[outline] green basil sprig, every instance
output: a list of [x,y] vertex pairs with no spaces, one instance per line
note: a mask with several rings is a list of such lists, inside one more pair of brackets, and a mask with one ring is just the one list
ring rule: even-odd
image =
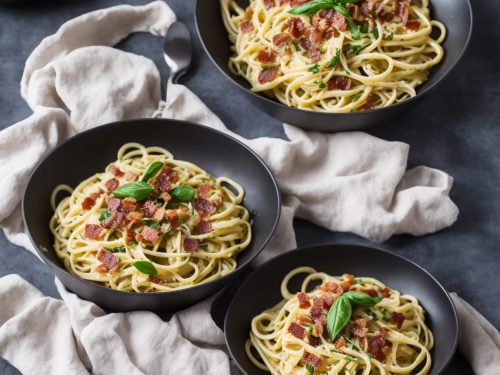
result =
[[359,292],[346,292],[337,299],[331,307],[327,316],[327,329],[331,340],[333,341],[344,327],[346,326],[350,319],[352,314],[352,304],[356,304],[364,306],[374,306],[382,300],[382,297],[372,297],[365,293]]
[[183,185],[175,187],[169,192],[173,199],[180,202],[188,202],[192,201],[196,193],[196,188],[195,190],[192,186],[186,185]]
[[153,228],[154,229],[160,229],[161,225],[158,221],[151,219],[144,219],[143,218],[142,223],[149,227]]
[[143,182],[147,182],[149,179],[153,178],[158,171],[164,166],[164,163],[159,161],[155,161],[150,165],[148,169],[144,175],[142,179]]
[[157,271],[155,267],[152,262],[146,261],[138,261],[134,263],[133,262],[134,268],[135,267],[141,272],[145,274],[152,275],[157,275]]
[[113,191],[113,196],[120,198],[125,198],[129,197],[133,198],[137,200],[143,200],[149,197],[149,196],[154,190],[153,186],[145,182],[139,181],[141,182],[133,182],[125,184],[119,187]]
[[314,0],[294,8],[290,10],[290,13],[297,15],[304,14],[314,14],[323,9],[328,8],[333,9],[344,16],[351,32],[353,40],[359,40],[361,35],[360,34],[360,26],[355,23],[350,15],[348,9],[344,6],[349,3],[357,3],[362,0]]

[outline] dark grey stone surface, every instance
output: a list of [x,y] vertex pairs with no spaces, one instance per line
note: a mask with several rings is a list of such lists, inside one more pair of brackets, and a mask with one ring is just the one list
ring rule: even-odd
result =
[[[422,164],[442,169],[454,177],[455,183],[451,196],[461,210],[459,220],[449,229],[425,237],[397,236],[382,244],[377,245],[351,234],[333,233],[298,219],[295,224],[299,246],[320,243],[353,243],[375,245],[407,257],[426,268],[450,291],[455,291],[467,300],[498,328],[500,324],[499,286],[500,282],[499,242],[500,238],[500,127],[498,123],[500,116],[500,76],[497,70],[500,65],[500,36],[496,27],[500,14],[500,5],[489,1],[474,1],[475,28],[469,49],[461,62],[447,79],[435,90],[424,98],[401,120],[378,127],[369,132],[384,139],[403,141],[411,145],[409,161],[410,167]],[[20,5],[0,6],[0,128],[4,128],[28,116],[32,112],[19,95],[19,84],[26,58],[44,37],[55,32],[62,23],[85,12],[121,3],[115,0],[83,0],[67,2],[38,2],[32,5]],[[226,81],[211,64],[195,35],[195,65],[184,81],[231,129],[246,137],[271,136],[283,137],[283,130],[279,122],[257,110],[245,101],[233,85]],[[52,276],[47,267],[26,251],[11,244],[0,234],[0,277],[16,272],[48,295],[57,296]],[[144,55],[154,60],[164,79],[168,73],[162,58],[162,41],[148,34],[135,34],[120,44],[118,48]],[[186,22],[194,34],[193,0],[169,0],[168,2],[182,21]],[[472,374],[472,370],[458,353],[445,374]],[[18,374],[17,370],[0,358],[0,374]],[[148,2],[136,0],[122,3],[139,4]]]

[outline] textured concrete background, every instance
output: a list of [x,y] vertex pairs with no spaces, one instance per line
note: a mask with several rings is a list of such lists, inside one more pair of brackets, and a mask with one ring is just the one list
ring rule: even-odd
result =
[[[353,243],[379,246],[409,258],[426,268],[450,291],[455,291],[485,315],[496,327],[500,327],[499,283],[500,279],[499,241],[500,237],[500,128],[496,120],[500,117],[500,81],[497,69],[500,65],[500,34],[495,26],[500,16],[500,5],[487,1],[474,1],[475,28],[470,46],[462,61],[439,87],[420,101],[401,121],[386,124],[369,132],[384,139],[402,141],[411,144],[409,167],[422,164],[442,169],[454,177],[455,183],[451,196],[461,210],[458,222],[452,227],[439,233],[422,237],[398,236],[382,244],[377,245],[350,234],[331,233],[305,221],[296,220],[296,229],[299,245],[319,243]],[[0,128],[4,128],[30,115],[31,111],[19,95],[19,84],[26,58],[44,37],[55,32],[62,23],[85,12],[121,3],[113,0],[77,0],[69,2],[39,2],[35,5],[0,6]],[[245,101],[233,85],[226,81],[212,65],[194,36],[195,64],[184,82],[233,130],[246,137],[271,136],[283,137],[282,127],[279,122],[257,110]],[[49,296],[57,296],[52,276],[47,267],[26,251],[10,244],[0,233],[0,277],[16,272]],[[155,61],[164,79],[168,73],[162,58],[162,40],[145,34],[135,34],[117,47],[144,55]],[[194,35],[193,0],[168,0],[181,21],[186,22]],[[457,354],[446,374],[473,374],[461,355]],[[0,358],[0,374],[18,374],[17,370]],[[127,1],[122,3],[141,4],[148,1]],[[0,301],[0,306],[9,301]]]

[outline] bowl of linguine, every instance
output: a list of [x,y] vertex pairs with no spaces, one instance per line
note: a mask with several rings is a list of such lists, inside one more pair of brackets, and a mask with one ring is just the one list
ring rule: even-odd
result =
[[30,237],[41,258],[69,290],[109,311],[147,310],[173,312],[188,306],[218,291],[239,275],[260,252],[272,236],[280,216],[280,195],[272,174],[263,161],[250,149],[230,136],[205,126],[181,121],[146,119],[117,122],[97,127],[78,134],[59,146],[38,164],[28,182],[23,199],[23,218]]
[[415,263],[386,251],[354,245],[322,245],[303,248],[284,253],[268,262],[249,275],[236,292],[226,314],[224,325],[226,342],[232,356],[244,374],[340,374],[344,373],[383,374],[440,374],[454,355],[458,340],[458,322],[455,308],[448,294],[435,278]]
[[199,36],[206,52],[225,77],[235,84],[254,105],[281,121],[311,130],[328,131],[357,130],[383,123],[408,109],[410,105],[442,81],[460,59],[468,45],[472,28],[472,11],[468,0],[447,1],[443,0],[235,0],[199,1],[196,6],[196,23]]

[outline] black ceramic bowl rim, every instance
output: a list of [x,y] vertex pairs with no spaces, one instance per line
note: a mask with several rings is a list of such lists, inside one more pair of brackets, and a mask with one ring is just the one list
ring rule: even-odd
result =
[[438,374],[442,373],[448,366],[452,359],[458,345],[459,330],[458,315],[455,305],[449,294],[437,279],[425,269],[416,263],[398,254],[378,248],[365,246],[357,244],[344,243],[344,244],[337,243],[335,244],[320,244],[307,246],[288,251],[273,258],[263,264],[255,270],[243,281],[234,295],[228,308],[224,320],[224,329],[225,343],[229,351],[231,357],[236,363],[240,371],[246,374],[245,370],[235,358],[232,348],[229,341],[227,332],[229,316],[235,305],[235,296],[239,293],[240,289],[251,283],[254,276],[258,271],[265,267],[269,267],[276,263],[285,262],[286,257],[293,253],[297,252],[308,251],[320,248],[331,248],[348,246],[362,248],[378,253],[382,253],[394,257],[415,267],[421,271],[433,281],[446,298],[452,308],[455,331],[452,344],[452,349],[449,356],[443,363],[440,368],[436,370]]
[[[271,171],[267,165],[258,154],[246,145],[237,139],[219,130],[203,125],[187,121],[170,119],[128,119],[130,120],[117,121],[97,126],[79,133],[67,139],[56,147],[39,161],[31,173],[22,198],[22,212],[23,222],[27,230],[29,238],[37,253],[46,264],[50,264],[60,269],[75,280],[81,281],[96,286],[109,293],[131,296],[131,298],[139,298],[145,294],[149,296],[163,296],[167,294],[170,296],[183,293],[187,291],[195,290],[202,287],[213,284],[229,276],[237,270],[245,267],[255,259],[264,249],[274,234],[278,224],[281,214],[281,197],[277,183]],[[25,206],[24,204],[29,182],[37,170],[51,154],[64,145],[98,129],[104,127],[110,127],[118,124],[139,121],[146,121],[153,122],[158,120],[177,122],[181,124],[187,124],[192,126],[204,128],[221,135],[225,137],[230,141],[234,141],[247,150],[258,160],[270,177],[275,188],[278,211],[272,227],[268,235],[260,247],[255,253],[253,257],[251,257],[244,263],[239,263],[236,269],[232,272],[217,279],[186,288],[165,292],[154,292],[140,293],[123,291],[107,288],[99,284],[81,278],[69,272],[62,266],[51,261],[35,242],[27,225]]]
[[[446,78],[456,65],[462,58],[470,42],[473,28],[473,12],[470,0],[464,0],[468,5],[470,17],[470,26],[466,42],[456,59],[443,74],[433,81],[427,87],[422,90],[419,90],[415,96],[386,107],[373,109],[365,112],[356,112],[356,114],[367,115],[386,110],[389,108],[395,108],[412,102],[429,92],[439,84],[442,80]],[[288,106],[278,101],[261,94],[255,92],[245,87],[235,80],[235,77],[226,73],[215,60],[206,46],[201,32],[199,28],[198,13],[199,4],[203,1],[210,1],[208,0],[196,0],[195,9],[195,22],[197,33],[204,50],[212,62],[225,77],[237,87],[245,91],[255,97],[272,105],[277,105],[282,108],[290,109],[299,113],[317,113],[317,112],[305,110],[294,107]],[[348,116],[353,114],[351,113],[338,113],[322,112],[320,113],[335,116]]]

